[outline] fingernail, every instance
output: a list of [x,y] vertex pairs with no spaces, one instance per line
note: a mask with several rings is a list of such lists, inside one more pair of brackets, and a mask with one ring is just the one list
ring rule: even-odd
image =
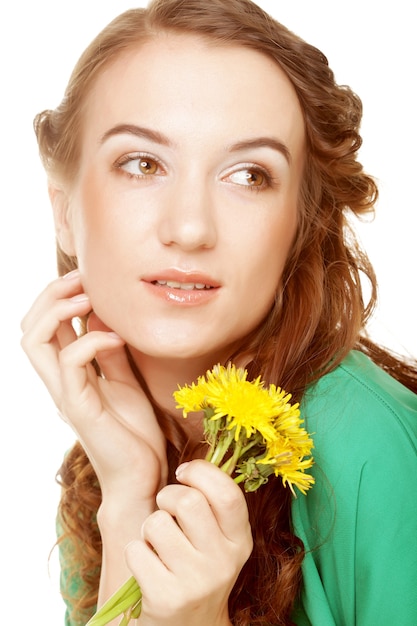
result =
[[73,279],[78,278],[80,274],[79,269],[75,269],[71,271],[60,277],[66,280],[70,280]]
[[80,294],[78,294],[70,298],[70,301],[80,303],[86,301],[90,300],[89,299],[88,295],[84,293]]
[[175,474],[178,479],[181,474],[182,474],[185,469],[189,464],[189,462],[184,462],[177,467]]
[[120,341],[124,341],[118,334],[113,331],[111,331],[106,334],[111,338]]

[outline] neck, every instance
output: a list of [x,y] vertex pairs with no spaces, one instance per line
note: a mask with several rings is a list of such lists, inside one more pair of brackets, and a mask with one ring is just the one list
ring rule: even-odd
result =
[[162,359],[150,357],[138,352],[134,349],[130,349],[131,354],[136,365],[155,401],[165,410],[171,413],[176,413],[174,396],[173,393],[181,386],[195,382],[199,376],[204,375],[206,371],[212,367],[215,363],[208,359]]
[[183,418],[181,410],[177,409],[173,394],[179,387],[197,381],[198,377],[203,375],[218,362],[225,362],[218,358],[213,360],[209,356],[193,359],[163,359],[150,357],[130,347],[130,352],[134,362],[145,382],[153,398],[161,408],[172,416],[187,433],[191,442],[196,444],[202,441],[202,415],[191,413],[187,419]]

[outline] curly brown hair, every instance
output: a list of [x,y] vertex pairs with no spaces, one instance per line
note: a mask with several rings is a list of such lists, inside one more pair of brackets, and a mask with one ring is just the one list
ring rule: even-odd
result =
[[[232,358],[250,353],[249,376],[257,376],[291,390],[295,399],[300,400],[307,386],[333,368],[354,348],[361,350],[412,389],[417,387],[417,369],[372,343],[364,329],[376,303],[377,285],[371,263],[359,246],[349,223],[351,216],[361,216],[372,210],[378,193],[374,180],[364,172],[356,157],[361,144],[359,132],[362,110],[361,100],[347,87],[338,85],[324,55],[316,48],[303,41],[249,0],[153,0],[147,8],[129,10],[112,21],[87,48],[73,71],[63,101],[57,109],[39,113],[34,123],[42,160],[51,180],[70,182],[78,170],[83,103],[102,69],[127,50],[139,46],[162,31],[197,35],[217,45],[240,45],[262,52],[280,66],[294,87],[303,111],[306,136],[306,162],[299,204],[298,231],[284,271],[283,282],[270,313]],[[271,481],[258,492],[246,496],[254,538],[254,551],[241,572],[230,597],[230,616],[235,626],[291,624],[291,611],[300,586],[303,545],[292,531],[290,494],[276,481]],[[101,558],[101,545],[96,515],[101,499],[99,485],[89,460],[77,442],[65,458],[59,474],[62,491],[59,513],[66,569],[73,570],[82,582],[82,595],[78,598],[71,597],[74,624],[84,624],[96,604]],[[154,402],[156,412],[168,440],[171,475],[180,460],[188,456],[185,437]],[[68,257],[58,247],[58,268],[61,275],[77,267],[77,259]],[[370,301],[364,302],[362,280],[367,280],[370,287]]]

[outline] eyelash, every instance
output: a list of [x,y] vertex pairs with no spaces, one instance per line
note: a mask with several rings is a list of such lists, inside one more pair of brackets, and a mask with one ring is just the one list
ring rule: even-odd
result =
[[134,173],[130,172],[123,168],[126,164],[136,161],[146,161],[154,163],[158,169],[163,169],[160,161],[155,157],[145,153],[132,153],[123,156],[117,160],[114,164],[115,170],[121,170],[122,173],[135,180],[144,179],[153,174],[148,174]]
[[243,164],[237,169],[228,174],[228,178],[229,177],[240,172],[245,170],[248,172],[257,174],[262,176],[264,179],[261,185],[241,185],[243,189],[253,192],[260,192],[272,187],[276,184],[277,180],[273,176],[272,172],[268,168],[259,166],[255,164],[251,163]]
[[[252,163],[246,163],[248,164],[243,164],[237,169],[229,173],[226,177],[230,177],[233,175],[245,170],[248,172],[261,175],[264,179],[261,185],[242,185],[236,184],[246,190],[253,192],[259,192],[272,187],[277,182],[268,168],[259,166]],[[158,169],[163,169],[160,161],[155,157],[145,153],[133,153],[122,156],[114,164],[115,169],[120,170],[131,179],[140,180],[153,176],[153,173],[149,174],[133,173],[126,170],[123,166],[129,163],[142,160],[154,163]]]

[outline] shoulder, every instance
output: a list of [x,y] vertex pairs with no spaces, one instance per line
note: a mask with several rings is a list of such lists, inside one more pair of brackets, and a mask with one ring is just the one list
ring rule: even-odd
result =
[[[394,529],[398,522],[397,511],[401,511],[417,524],[417,498],[410,498],[410,485],[417,474],[417,396],[396,381],[364,355],[353,351],[336,369],[321,379],[308,390],[300,408],[306,427],[314,442],[313,454],[315,463],[311,470],[316,482],[306,498],[299,497],[293,509],[303,517],[303,525],[309,537],[307,543],[314,546],[333,533],[340,534],[341,541],[347,534],[372,533],[379,523],[391,523]],[[366,517],[367,523],[358,525],[358,521]]]
[[366,402],[367,407],[397,415],[399,414],[406,415],[410,412],[417,415],[417,396],[374,363],[363,353],[356,351],[352,351],[339,366],[323,377],[308,389],[305,395],[305,403],[308,408],[316,402],[322,402],[326,404],[332,401],[337,403],[340,409],[344,406],[353,406],[358,409],[361,402]]
[[417,475],[417,396],[390,376],[361,353],[354,351],[333,371],[321,379],[307,391],[301,409],[306,428],[313,438],[315,463],[313,470],[316,480],[310,503],[330,490],[337,502],[337,508],[355,509],[360,497],[369,495],[374,502],[377,497],[384,499],[388,492],[395,492],[400,499],[409,488],[410,477]]
[[319,456],[331,454],[332,459],[337,458],[348,450],[350,457],[356,456],[356,462],[365,462],[372,452],[382,452],[388,441],[392,445],[409,454],[417,456],[417,396],[390,376],[363,354],[353,350],[348,356],[335,370],[324,376],[306,392],[301,408],[307,430],[313,433],[316,450]]

